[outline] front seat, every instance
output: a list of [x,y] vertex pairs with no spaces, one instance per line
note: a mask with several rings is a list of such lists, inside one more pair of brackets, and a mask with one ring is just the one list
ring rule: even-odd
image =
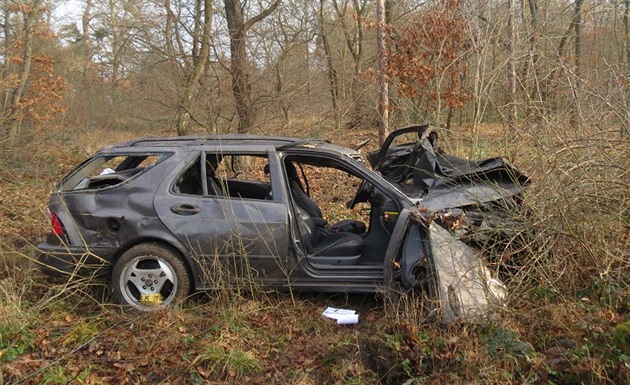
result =
[[327,227],[327,222],[323,217],[321,210],[313,199],[307,195],[299,180],[298,174],[294,164],[290,162],[286,162],[286,169],[289,185],[293,198],[297,205],[303,209],[311,218],[316,225],[322,227],[326,227],[331,233],[346,232],[351,232],[357,234],[364,234],[367,228],[363,222],[351,219],[345,219]]
[[317,218],[310,217],[308,213],[294,201],[297,210],[296,217],[302,241],[307,252],[309,261],[316,264],[333,265],[351,265],[355,264],[359,261],[364,245],[364,240],[360,235],[349,232],[339,232],[333,233],[322,227],[316,224]]
[[290,190],[296,210],[296,217],[302,241],[307,252],[309,261],[316,264],[333,265],[349,265],[356,264],[360,258],[364,245],[364,240],[360,235],[351,232],[339,231],[334,232],[325,227],[326,221],[322,216],[321,211],[312,198],[308,197],[299,184],[295,168],[292,164],[287,162],[287,170]]

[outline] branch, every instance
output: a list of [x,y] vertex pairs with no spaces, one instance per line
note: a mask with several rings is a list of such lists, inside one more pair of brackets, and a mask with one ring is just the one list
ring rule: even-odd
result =
[[253,25],[262,20],[271,14],[279,5],[282,1],[283,0],[276,0],[270,7],[264,10],[259,14],[246,21],[243,25],[242,29],[243,33],[247,32]]

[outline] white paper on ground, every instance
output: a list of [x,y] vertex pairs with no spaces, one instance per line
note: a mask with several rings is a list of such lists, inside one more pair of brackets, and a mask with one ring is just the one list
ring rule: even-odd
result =
[[321,314],[324,316],[336,320],[339,325],[343,325],[356,324],[358,323],[359,316],[355,310],[341,309],[329,307]]

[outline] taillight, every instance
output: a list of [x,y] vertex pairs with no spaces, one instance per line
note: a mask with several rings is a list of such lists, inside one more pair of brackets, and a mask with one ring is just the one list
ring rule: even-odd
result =
[[64,235],[63,225],[58,217],[54,212],[50,211],[49,212],[51,217],[51,221],[52,233],[60,237]]

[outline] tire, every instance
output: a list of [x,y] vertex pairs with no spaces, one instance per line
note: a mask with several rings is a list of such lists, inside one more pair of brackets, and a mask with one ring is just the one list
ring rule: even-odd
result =
[[155,311],[181,302],[190,294],[192,286],[190,274],[185,264],[179,256],[171,249],[155,243],[145,243],[134,246],[121,255],[116,263],[112,273],[112,282],[115,298],[120,304],[130,306],[141,311]]

